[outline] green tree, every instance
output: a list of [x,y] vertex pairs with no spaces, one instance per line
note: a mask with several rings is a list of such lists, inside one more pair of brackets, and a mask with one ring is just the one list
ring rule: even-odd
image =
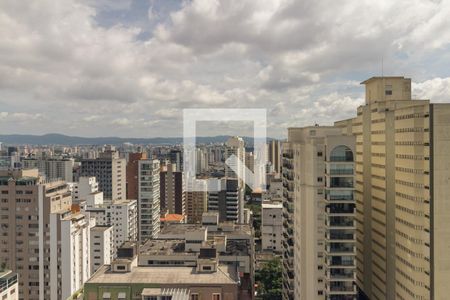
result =
[[281,262],[280,258],[273,258],[273,259],[264,264],[261,269],[257,270],[255,274],[255,281],[257,282],[258,286],[257,290],[259,299],[268,300],[275,300],[282,299],[282,269]]

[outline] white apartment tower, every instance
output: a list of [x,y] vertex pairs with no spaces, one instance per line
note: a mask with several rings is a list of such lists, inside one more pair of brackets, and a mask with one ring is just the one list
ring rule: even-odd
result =
[[138,171],[138,199],[139,215],[138,219],[139,227],[139,240],[144,241],[148,239],[155,238],[159,232],[160,228],[160,162],[157,160],[139,160]]
[[72,199],[74,203],[79,203],[81,199],[82,200],[86,200],[86,198],[89,194],[98,192],[99,190],[99,186],[96,177],[90,177],[80,176],[78,182],[69,183],[72,185]]
[[130,241],[132,242],[137,241],[138,229],[138,211],[137,200],[119,200],[103,202],[92,205],[92,201],[88,201],[81,204],[82,210],[90,214],[90,216],[95,218],[97,226],[113,226],[113,236],[114,254],[116,254],[118,248],[125,242]]
[[[70,211],[62,211],[50,214],[50,253],[59,253],[58,259],[50,259],[50,270],[51,274],[50,279],[50,299],[66,299],[82,288],[84,284],[91,276],[90,247],[90,230],[95,224],[95,220],[90,220],[88,216],[80,213],[73,213]],[[60,235],[60,240],[57,239]]]
[[90,250],[91,270],[91,274],[95,273],[101,266],[111,264],[114,258],[114,234],[113,225],[97,225],[91,228],[90,239]]

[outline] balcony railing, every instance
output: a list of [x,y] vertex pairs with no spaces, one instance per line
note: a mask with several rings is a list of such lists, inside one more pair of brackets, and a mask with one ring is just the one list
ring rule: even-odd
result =
[[330,253],[353,253],[355,249],[354,245],[344,244],[338,243],[340,244],[331,243],[328,248]]

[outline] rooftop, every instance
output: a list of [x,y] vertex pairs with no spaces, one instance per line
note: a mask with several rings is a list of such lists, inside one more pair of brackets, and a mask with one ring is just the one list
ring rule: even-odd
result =
[[282,203],[262,203],[262,208],[269,209],[279,209],[283,207]]
[[178,214],[166,214],[165,217],[161,217],[160,220],[160,221],[165,222],[180,222],[184,220],[184,215]]
[[[252,231],[250,226],[246,224],[236,224],[230,225],[232,224],[219,223],[217,232],[210,229],[208,229],[208,235],[234,235],[234,236],[238,235],[243,236],[252,235]],[[184,236],[186,232],[193,231],[197,231],[205,227],[200,224],[188,224],[170,223],[160,230],[160,236],[162,239],[164,235],[180,235]],[[221,227],[224,226],[224,228]]]
[[237,275],[232,266],[224,265],[219,265],[217,272],[211,273],[198,273],[195,267],[134,267],[131,272],[121,273],[112,273],[109,265],[104,265],[90,278],[86,284],[188,284],[192,285],[199,284],[203,285],[212,284],[237,284]]
[[374,76],[360,83],[361,84],[366,84],[370,82],[375,80],[386,79],[409,79],[402,76]]
[[131,199],[123,199],[119,200],[113,200],[112,203],[106,203],[103,205],[125,205],[123,204],[127,205],[131,203],[137,203],[137,200]]
[[113,227],[111,224],[111,226],[105,225],[96,225],[95,227],[91,228],[91,230],[101,232],[105,231]]
[[139,252],[143,254],[150,255],[171,255],[175,254],[180,255],[194,255],[191,253],[185,252],[185,244],[184,240],[173,239],[175,240],[148,240],[145,244],[140,247]]

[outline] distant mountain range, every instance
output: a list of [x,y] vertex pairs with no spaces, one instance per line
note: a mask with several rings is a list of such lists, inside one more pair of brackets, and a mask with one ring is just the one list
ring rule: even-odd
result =
[[[11,134],[13,135],[0,135],[0,142],[5,144],[14,145],[66,145],[70,146],[79,145],[103,145],[107,144],[114,145],[118,145],[126,143],[137,144],[141,144],[174,145],[183,143],[183,138],[179,137],[170,137],[166,138],[162,137],[150,138],[131,138],[109,137],[83,137],[69,136],[61,134],[29,135]],[[196,137],[197,143],[203,144],[214,143],[224,143],[231,136],[224,135],[219,136],[205,137]],[[247,145],[253,144],[253,137],[243,137],[243,138]],[[268,142],[273,139],[267,138]]]

